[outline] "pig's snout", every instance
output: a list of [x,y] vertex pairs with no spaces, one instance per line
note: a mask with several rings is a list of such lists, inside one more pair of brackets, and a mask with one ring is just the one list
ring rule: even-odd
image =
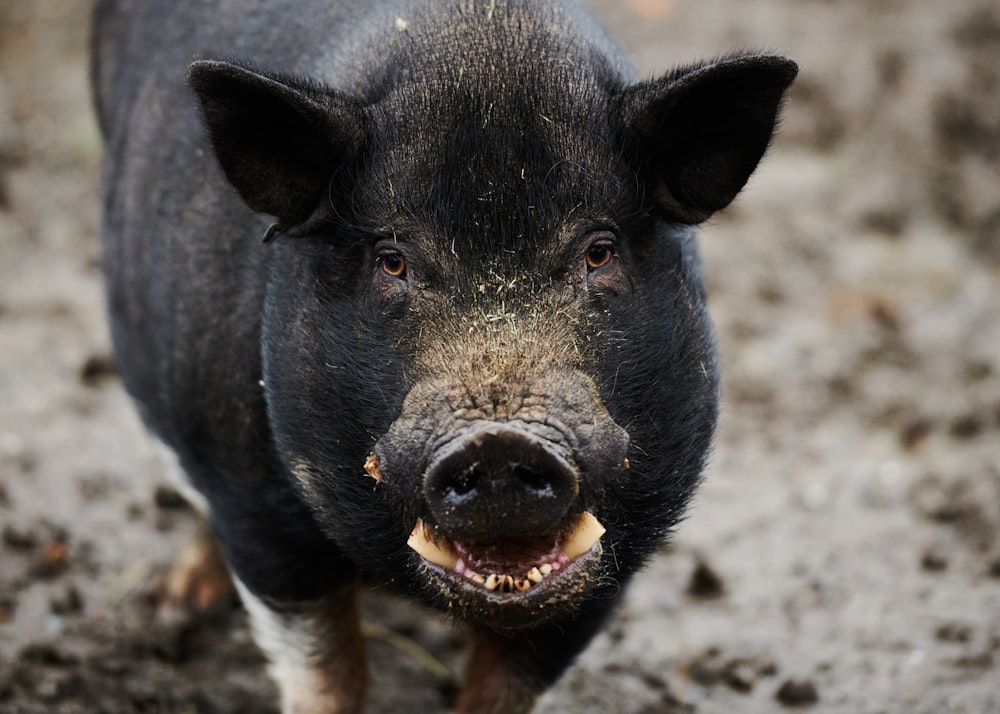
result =
[[482,422],[473,425],[441,448],[431,461],[424,482],[425,499],[439,526],[453,539],[470,542],[536,536],[552,533],[562,524],[579,490],[578,473],[564,447],[534,434],[517,425]]

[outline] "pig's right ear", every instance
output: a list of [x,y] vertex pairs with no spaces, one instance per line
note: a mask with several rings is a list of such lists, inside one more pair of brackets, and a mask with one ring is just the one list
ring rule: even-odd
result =
[[200,99],[203,114],[217,158],[226,176],[252,210],[278,217],[277,230],[292,236],[309,232],[307,222],[327,196],[330,179],[338,168],[354,158],[363,140],[363,121],[360,106],[332,90],[286,78],[269,76],[241,66],[221,61],[196,61],[189,67],[188,80]]
[[783,57],[771,55],[735,55],[708,63],[682,68],[659,79],[629,87],[623,97],[625,130],[633,152],[646,167],[651,180],[656,184],[657,200],[673,218],[684,223],[699,223],[730,203],[744,186],[765,152],[774,130],[783,95],[797,73],[797,64]]

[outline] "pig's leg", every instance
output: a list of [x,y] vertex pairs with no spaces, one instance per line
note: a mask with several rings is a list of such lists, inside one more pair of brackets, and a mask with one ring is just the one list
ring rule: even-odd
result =
[[562,628],[555,626],[528,633],[506,637],[487,631],[475,633],[464,685],[459,695],[456,709],[459,714],[524,714],[531,711],[538,695],[552,685],[600,629],[611,609],[608,604],[600,603],[587,615],[579,617]]
[[[232,524],[268,523],[270,503],[247,502],[231,497],[225,501],[228,518],[221,520],[239,531],[239,537],[230,536],[228,552],[235,575],[231,575],[219,543],[207,521],[210,509],[207,500],[188,483],[173,451],[159,443],[167,478],[205,519],[196,540],[178,558],[165,583],[168,604],[202,607],[232,594],[234,586],[249,614],[256,642],[270,659],[272,674],[281,692],[283,714],[350,714],[363,712],[367,679],[365,651],[356,601],[356,583],[314,587],[331,593],[320,599],[290,603],[283,600],[256,596],[239,578],[240,564],[287,563],[287,553],[311,553],[312,544],[269,528],[264,532],[237,527]],[[331,572],[339,569],[329,557],[317,557],[329,565]],[[314,556],[305,555],[307,563]]]
[[521,649],[523,642],[522,638],[503,638],[491,633],[479,633],[474,637],[472,650],[468,663],[464,685],[459,695],[456,707],[457,714],[497,714],[501,712],[513,714],[529,712],[537,695],[544,689],[544,684],[532,670],[530,659]]
[[172,565],[164,580],[162,591],[166,607],[184,610],[205,610],[219,604],[232,601],[236,595],[233,582],[216,539],[208,523],[203,521],[195,537],[181,552]]
[[207,521],[209,509],[206,500],[188,482],[173,451],[161,442],[155,439],[156,452],[160,459],[166,479],[200,515],[201,523],[195,536],[174,561],[162,584],[162,594],[167,608],[182,610],[204,610],[233,599],[235,595],[234,585],[216,537]]
[[270,659],[272,675],[280,688],[283,714],[351,714],[364,712],[367,671],[365,649],[357,606],[356,585],[347,586],[316,602],[287,604],[268,603],[254,595],[237,579],[236,585],[250,618],[255,640]]

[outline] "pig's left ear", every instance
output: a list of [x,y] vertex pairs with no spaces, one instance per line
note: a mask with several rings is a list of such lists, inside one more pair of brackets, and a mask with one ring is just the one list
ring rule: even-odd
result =
[[360,107],[353,101],[325,88],[282,77],[273,77],[245,67],[221,61],[196,61],[189,67],[188,78],[199,99],[216,156],[226,176],[250,208],[279,218],[276,229],[291,236],[310,232],[309,220],[327,196],[330,179],[338,169],[355,157],[363,140],[363,121]]
[[623,100],[625,127],[636,155],[647,165],[653,180],[659,182],[658,198],[674,219],[686,223],[699,223],[730,203],[744,186],[765,152],[773,133],[783,94],[797,74],[797,65],[784,57],[767,55],[743,55],[720,60],[714,63],[680,69],[661,78],[627,88]]

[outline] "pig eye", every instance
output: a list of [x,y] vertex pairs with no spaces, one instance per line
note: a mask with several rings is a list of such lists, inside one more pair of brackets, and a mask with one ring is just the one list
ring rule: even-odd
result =
[[609,241],[598,241],[588,247],[585,253],[585,261],[589,271],[594,271],[606,265],[611,262],[615,255],[614,247]]
[[381,270],[388,276],[400,279],[405,279],[406,275],[406,262],[401,254],[393,252],[381,254],[379,258]]

